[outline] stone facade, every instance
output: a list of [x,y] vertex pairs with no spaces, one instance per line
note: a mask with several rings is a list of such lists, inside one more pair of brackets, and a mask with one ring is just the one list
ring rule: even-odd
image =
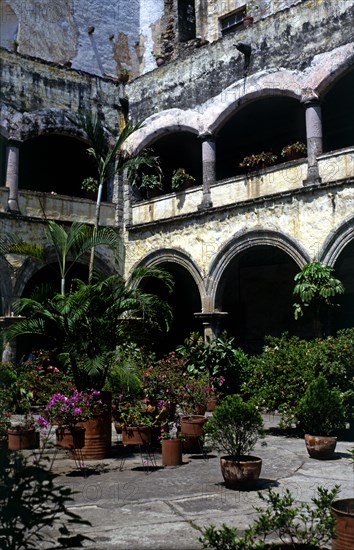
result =
[[[161,265],[176,277],[174,335],[169,342],[172,346],[203,322],[205,334],[217,334],[222,317],[226,328],[250,351],[258,349],[265,333],[276,334],[286,329],[310,335],[309,321],[295,325],[291,309],[293,276],[307,262],[315,259],[333,265],[347,286],[343,311],[332,319],[332,330],[353,325],[354,287],[353,203],[354,165],[354,109],[352,104],[354,47],[354,1],[333,3],[320,0],[258,2],[253,24],[246,28],[239,19],[252,10],[241,1],[219,0],[124,2],[71,0],[32,2],[30,8],[25,0],[0,0],[2,37],[1,90],[1,144],[3,153],[0,214],[4,231],[19,230],[37,240],[42,239],[43,215],[66,223],[78,218],[89,223],[93,221],[94,203],[78,196],[69,199],[59,188],[38,190],[34,180],[26,183],[25,151],[30,160],[40,137],[50,139],[55,133],[81,143],[86,138],[70,121],[71,114],[85,110],[97,113],[112,139],[123,125],[128,104],[130,117],[145,124],[129,138],[127,149],[136,153],[149,146],[162,156],[167,189],[157,198],[140,200],[127,181],[111,180],[100,223],[121,227],[125,245],[124,271],[127,277],[136,265]],[[22,293],[37,267],[25,265],[9,268],[3,259],[4,272],[1,289],[4,316],[11,311],[11,300]],[[277,165],[248,172],[239,168],[242,156],[268,148],[278,155]],[[196,179],[195,187],[172,193],[168,179],[177,167],[185,166]],[[280,149],[290,141],[304,141],[308,151],[300,160],[281,159]],[[123,85],[117,80],[121,66],[130,70],[130,81]],[[157,57],[163,58],[161,67],[154,64]]]

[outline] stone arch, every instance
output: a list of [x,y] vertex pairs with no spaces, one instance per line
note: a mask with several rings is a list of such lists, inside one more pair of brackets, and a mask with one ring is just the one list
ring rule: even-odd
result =
[[288,254],[300,268],[310,261],[310,257],[303,247],[302,247],[291,237],[283,233],[261,229],[253,229],[255,230],[242,232],[234,235],[222,248],[215,257],[210,266],[208,278],[207,291],[212,303],[215,303],[215,298],[218,286],[223,272],[229,263],[235,256],[248,249],[255,246],[272,246],[281,250]]
[[132,151],[139,152],[159,137],[172,132],[185,131],[199,135],[202,129],[201,124],[201,118],[199,114],[192,110],[184,111],[180,109],[174,108],[157,113],[146,119],[142,128],[132,134],[125,143],[127,149]]
[[352,217],[332,230],[326,239],[318,256],[320,261],[330,266],[334,266],[339,256],[350,242],[354,240],[354,217]]
[[67,136],[74,137],[83,141],[87,141],[83,130],[72,123],[68,117],[71,113],[58,109],[42,109],[29,113],[23,113],[19,122],[13,123],[11,125],[11,138],[19,141],[23,141],[46,134],[59,134]]
[[224,90],[216,99],[212,106],[203,113],[204,132],[208,132],[212,134],[216,134],[218,130],[236,110],[252,102],[262,98],[278,96],[285,96],[300,100],[302,92],[299,76],[288,70],[279,71],[256,74],[249,77],[246,84],[242,80]]
[[[39,274],[41,270],[46,269],[53,265],[57,264],[57,256],[54,248],[50,246],[45,246],[45,255],[46,259],[45,262],[38,262],[31,258],[26,258],[22,266],[18,271],[16,277],[16,282],[14,290],[14,296],[19,297],[23,296],[25,290],[32,280]],[[111,267],[107,265],[107,262],[101,254],[96,251],[95,258],[95,267],[99,270],[104,272],[111,273],[112,271]],[[77,263],[81,271],[87,268],[88,270],[89,259],[89,255],[80,259]],[[60,285],[56,291],[60,292]],[[72,259],[69,254],[68,260]]]
[[174,291],[170,294],[166,292],[162,285],[157,285],[148,281],[143,287],[145,291],[156,293],[169,303],[173,312],[173,319],[171,328],[164,338],[164,341],[158,344],[162,346],[158,353],[172,351],[188,337],[191,332],[198,332],[202,335],[202,323],[196,318],[195,314],[201,312],[205,298],[205,294],[204,283],[201,271],[190,256],[182,250],[175,248],[165,248],[153,251],[139,261],[137,266],[160,267],[169,272],[173,276],[175,283]]
[[352,217],[333,230],[327,238],[319,255],[319,260],[335,269],[334,275],[342,281],[345,291],[343,295],[337,296],[335,301],[340,307],[331,308],[330,315],[330,319],[332,326],[332,331],[336,332],[337,330],[354,326],[354,217]]
[[326,54],[324,60],[322,58],[321,65],[329,67],[325,72],[316,70],[313,70],[311,86],[320,96],[324,95],[339,79],[352,69],[354,62],[354,56],[352,44],[347,44]]
[[270,230],[255,230],[236,235],[221,249],[211,265],[207,288],[214,311],[223,314],[223,327],[231,337],[235,337],[238,344],[249,353],[259,353],[264,345],[264,337],[268,335],[279,336],[286,331],[301,335],[302,325],[294,321],[293,310],[293,299],[294,277],[302,264],[308,260],[307,254],[291,237]]

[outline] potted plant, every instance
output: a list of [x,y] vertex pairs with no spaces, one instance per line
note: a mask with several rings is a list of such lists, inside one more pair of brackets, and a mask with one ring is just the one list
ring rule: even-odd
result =
[[84,179],[81,184],[81,188],[86,192],[87,199],[88,198],[92,200],[96,200],[97,198],[97,193],[99,184],[97,179],[94,178],[90,176]]
[[281,156],[286,158],[290,160],[294,159],[301,158],[306,155],[307,151],[306,145],[302,142],[298,141],[287,145],[282,148],[281,152]]
[[171,423],[166,426],[161,428],[161,433],[160,438],[162,449],[162,462],[163,466],[177,466],[182,464],[182,447],[183,435],[178,431],[178,427],[176,423]]
[[152,428],[158,425],[159,414],[155,410],[153,407],[149,406],[142,402],[138,402],[135,404],[129,404],[126,409],[121,410],[120,418],[123,423],[122,436],[123,445],[145,445],[151,443],[152,435]]
[[240,395],[236,394],[226,396],[213,412],[213,416],[209,419],[205,427],[205,431],[212,445],[219,450],[223,450],[227,455],[220,458],[221,468],[226,487],[234,489],[243,489],[251,487],[259,478],[262,465],[262,459],[249,455],[253,449],[258,439],[263,433],[263,419],[258,409],[254,403],[244,401]]
[[251,0],[246,4],[245,8],[245,12],[246,14],[243,20],[243,23],[244,27],[248,27],[252,25],[254,20],[255,15],[258,10],[258,6],[255,2],[255,0]]
[[[354,548],[354,498],[347,498],[334,501],[331,506],[331,510],[335,521],[335,531],[332,542],[332,550],[340,550]],[[354,467],[354,448],[352,449],[348,449],[351,455],[350,460]]]
[[179,168],[175,170],[174,169],[172,176],[171,182],[171,186],[174,191],[177,191],[183,188],[189,187],[195,183],[195,178],[186,172],[184,168]]
[[265,494],[258,491],[258,496],[264,503],[262,507],[255,505],[255,510],[260,514],[246,529],[241,537],[236,529],[224,524],[220,529],[216,529],[214,525],[207,527],[203,530],[203,536],[199,539],[204,548],[214,548],[218,550],[229,548],[233,550],[277,549],[282,550],[298,549],[303,550],[317,550],[324,549],[330,541],[335,529],[333,517],[331,513],[331,504],[341,488],[337,484],[332,490],[321,486],[317,486],[317,494],[311,499],[312,503],[295,503],[295,499],[287,488],[284,494],[280,494],[270,487]]
[[256,170],[257,169],[264,168],[271,165],[275,163],[277,159],[277,155],[275,155],[271,152],[263,151],[259,153],[246,156],[243,159],[239,164],[240,167],[245,168]]
[[35,449],[39,448],[40,439],[40,435],[36,421],[31,411],[31,407],[33,398],[33,392],[26,389],[26,388],[21,387],[15,389],[17,396],[16,406],[23,415],[23,420],[15,425],[10,425],[7,430],[8,440],[8,450]]
[[78,424],[89,420],[93,416],[95,406],[101,402],[95,398],[101,393],[93,390],[90,392],[80,392],[76,390],[71,395],[67,396],[60,393],[53,394],[48,404],[46,405],[44,415],[50,423],[58,426],[56,429],[56,437],[57,445],[68,448],[77,449],[82,449],[85,444],[85,428]]
[[310,457],[318,459],[327,459],[332,458],[336,447],[337,438],[333,436],[334,431],[344,426],[344,407],[341,395],[337,388],[330,388],[329,384],[324,376],[320,375],[309,384],[304,395],[299,402],[295,414],[300,426],[305,432],[305,439],[306,447]]

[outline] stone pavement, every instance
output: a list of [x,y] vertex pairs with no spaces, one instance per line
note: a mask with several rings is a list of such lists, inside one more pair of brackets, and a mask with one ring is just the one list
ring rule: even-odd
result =
[[[59,474],[58,482],[76,491],[71,509],[92,523],[91,527],[78,527],[73,530],[91,537],[93,541],[84,545],[91,550],[121,549],[128,550],[196,550],[202,548],[199,529],[212,523],[220,527],[223,522],[242,531],[255,517],[253,506],[259,504],[256,490],[264,490],[268,487],[277,487],[281,492],[288,488],[298,500],[309,502],[319,484],[330,488],[337,484],[341,485],[340,498],[354,497],[354,486],[353,471],[347,450],[354,446],[353,442],[338,441],[335,459],[328,461],[317,461],[308,457],[303,439],[268,433],[257,445],[253,454],[263,459],[261,478],[256,488],[251,491],[243,492],[226,489],[221,474],[218,453],[210,451],[206,459],[201,455],[183,455],[183,466],[162,468],[159,450],[155,452],[157,467],[153,467],[150,461],[143,463],[140,454],[129,447],[125,449],[128,455],[121,471],[123,448],[114,432],[111,458],[99,461],[87,461],[83,472],[76,468],[74,461],[61,454],[54,460],[53,471]],[[265,417],[268,428],[274,423],[274,417]]]

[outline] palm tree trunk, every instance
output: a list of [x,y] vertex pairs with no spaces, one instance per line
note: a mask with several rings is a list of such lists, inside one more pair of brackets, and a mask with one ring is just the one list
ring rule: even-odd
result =
[[[99,225],[100,212],[102,195],[103,187],[103,181],[100,181],[98,189],[96,207],[95,211],[94,230],[94,237],[96,237],[97,232]],[[89,283],[93,282],[92,281],[93,272],[94,268],[94,263],[95,247],[94,245],[91,249],[89,267]]]

